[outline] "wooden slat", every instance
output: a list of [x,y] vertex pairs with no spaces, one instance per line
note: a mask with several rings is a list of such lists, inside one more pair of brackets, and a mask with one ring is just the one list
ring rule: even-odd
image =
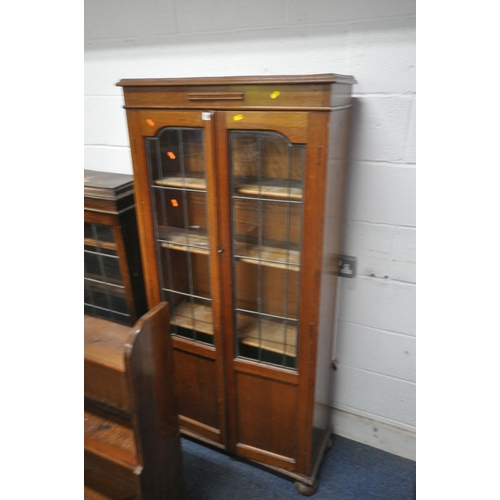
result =
[[116,466],[133,473],[137,465],[137,454],[133,430],[114,421],[106,419],[88,411],[84,411],[84,446],[85,452],[94,454],[104,458],[108,461]]

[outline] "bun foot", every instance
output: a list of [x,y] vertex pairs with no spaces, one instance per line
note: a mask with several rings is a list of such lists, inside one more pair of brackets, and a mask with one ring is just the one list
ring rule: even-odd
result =
[[310,496],[314,495],[317,491],[318,485],[317,480],[314,480],[314,481],[313,485],[310,485],[297,481],[294,483],[297,491],[304,496]]

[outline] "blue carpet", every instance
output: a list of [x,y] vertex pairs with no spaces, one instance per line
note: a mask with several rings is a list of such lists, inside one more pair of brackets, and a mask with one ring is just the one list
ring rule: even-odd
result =
[[[315,500],[413,500],[415,496],[416,466],[414,462],[348,439],[333,435],[333,447],[326,453],[318,475],[319,486],[316,494],[311,498]],[[183,438],[182,443],[184,468],[187,493],[187,500],[272,500],[290,500],[307,498],[297,492],[291,479],[253,465]]]

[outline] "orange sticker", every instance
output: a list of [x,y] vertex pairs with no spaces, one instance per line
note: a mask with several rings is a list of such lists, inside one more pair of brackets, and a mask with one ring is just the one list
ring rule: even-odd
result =
[[171,199],[171,203],[173,207],[178,207],[178,203],[176,199]]
[[146,118],[146,123],[151,126],[154,126],[154,122],[153,120],[148,118],[147,120]]
[[172,152],[168,152],[166,153],[169,158],[173,160],[174,159],[176,158],[175,154]]
[[233,118],[234,121],[239,121],[243,119],[243,115],[242,114],[237,114],[239,115],[235,115]]

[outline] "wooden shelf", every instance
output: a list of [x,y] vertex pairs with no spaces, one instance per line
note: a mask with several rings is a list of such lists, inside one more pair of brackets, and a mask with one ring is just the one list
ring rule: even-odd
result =
[[[254,317],[241,314],[238,317],[238,329],[240,341],[244,344],[281,354],[294,357],[297,357],[297,328],[288,324],[285,336],[283,325],[281,322],[265,318],[261,318],[261,337],[259,340],[259,326],[258,319]],[[284,341],[286,337],[286,347]]]
[[[236,242],[236,246],[235,251],[237,260],[251,264],[260,264],[271,267],[282,269],[287,269],[298,272],[300,263],[300,251],[296,250],[288,250],[276,247],[262,245],[259,250],[258,245],[254,245],[242,242]],[[210,254],[208,235],[193,232],[171,227],[163,229],[162,233],[163,239],[160,243],[161,247],[185,252],[189,251],[195,253],[206,255]]]
[[205,255],[209,255],[209,242],[208,235],[201,233],[197,233],[193,231],[187,231],[183,229],[172,227],[166,227],[161,230],[160,235],[164,241],[160,241],[160,246],[164,248],[169,248],[173,250],[186,251]]
[[[260,183],[256,182],[240,182],[236,184],[235,192],[241,195],[253,197],[261,197],[282,200],[302,201],[303,197],[303,189],[300,187],[289,186],[281,180],[266,180]],[[208,190],[205,177],[181,176],[170,176],[155,180],[154,183],[159,186],[204,191]]]
[[206,183],[206,179],[203,177],[194,177],[173,176],[169,177],[165,177],[158,179],[154,181],[156,185],[166,187],[171,187],[176,188],[197,190],[202,191],[206,191],[207,187]]
[[[107,250],[117,251],[117,247],[116,243],[112,242],[98,241],[92,238],[84,238],[84,246],[88,246]],[[102,254],[105,255],[109,255],[107,254]]]
[[278,180],[265,180],[259,184],[258,182],[252,183],[242,182],[237,184],[235,188],[235,192],[241,195],[253,197],[258,197],[282,200],[302,201],[303,197],[303,189],[300,187],[293,187],[294,184],[296,186],[300,183],[294,182],[292,186],[287,186],[286,181]]
[[108,277],[106,277],[109,281],[105,282],[100,275],[89,274],[83,279],[88,281],[89,284],[93,289],[101,291],[103,293],[109,292],[111,294],[115,296],[125,296],[126,291],[122,280],[113,280]]
[[[172,324],[184,328],[191,329],[210,335],[214,335],[213,322],[213,317],[212,308],[208,306],[196,303],[192,304],[188,301],[184,301],[177,306],[174,310],[171,319]],[[195,324],[193,324],[193,314],[194,316]]]
[[258,245],[253,245],[241,242],[236,242],[236,250],[237,260],[251,264],[260,264],[265,266],[296,271],[300,270],[300,251],[294,250],[288,250],[276,247],[261,245],[260,250]]

